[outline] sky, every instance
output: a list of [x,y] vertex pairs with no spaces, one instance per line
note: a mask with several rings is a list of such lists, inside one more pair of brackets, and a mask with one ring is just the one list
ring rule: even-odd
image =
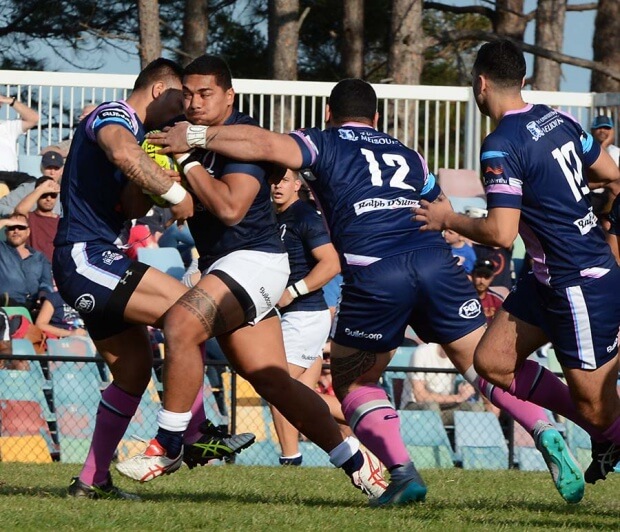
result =
[[[596,11],[592,10],[583,12],[567,12],[564,37],[563,53],[580,58],[591,60],[593,55],[592,44]],[[127,44],[126,48],[131,54],[124,54],[113,50],[101,55],[100,61],[101,65],[95,72],[119,74],[137,74],[139,70],[139,61],[135,44]],[[590,92],[590,70],[563,64],[562,69],[561,91],[570,92]],[[49,60],[49,66],[54,70],[72,72],[81,70],[55,56],[51,56]],[[487,6],[492,2],[483,0],[439,0],[446,4],[461,5],[468,5],[475,4]],[[525,36],[525,42],[533,44],[535,26],[534,22],[529,22]],[[533,60],[531,54],[525,54],[528,67],[527,76],[531,75],[533,71]],[[525,13],[535,9],[537,1],[532,0],[525,0]],[[569,4],[583,4],[586,0],[568,0]]]

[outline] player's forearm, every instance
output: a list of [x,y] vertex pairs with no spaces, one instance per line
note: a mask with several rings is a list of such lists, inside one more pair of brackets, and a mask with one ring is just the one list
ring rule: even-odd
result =
[[230,226],[235,225],[241,221],[247,213],[247,210],[228,184],[222,181],[215,179],[202,167],[198,166],[192,168],[186,173],[186,177],[191,189],[202,204],[208,210],[224,223]]
[[106,150],[109,160],[118,167],[128,179],[144,190],[157,195],[162,195],[169,191],[175,181],[170,177],[135,143],[128,143]]
[[517,234],[510,234],[491,219],[489,217],[483,218],[471,218],[462,214],[452,212],[446,218],[445,224],[445,229],[450,229],[475,242],[489,246],[510,248]]
[[268,139],[268,131],[257,126],[241,125],[232,125],[230,126],[212,126],[205,130],[205,147],[220,154],[244,161],[269,160]]
[[317,263],[303,279],[307,287],[309,292],[316,291],[324,286],[340,272],[340,266],[338,261],[322,260]]

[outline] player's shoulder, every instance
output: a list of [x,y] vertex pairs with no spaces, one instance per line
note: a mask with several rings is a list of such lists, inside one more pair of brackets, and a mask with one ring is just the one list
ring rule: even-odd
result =
[[125,101],[120,100],[102,103],[96,109],[91,112],[87,118],[86,127],[87,130],[96,130],[101,127],[113,124],[128,128],[132,131],[137,132],[140,127],[137,116],[134,111]]
[[232,124],[241,125],[252,125],[259,126],[259,122],[251,116],[234,108],[231,114],[225,122],[225,125],[234,125]]

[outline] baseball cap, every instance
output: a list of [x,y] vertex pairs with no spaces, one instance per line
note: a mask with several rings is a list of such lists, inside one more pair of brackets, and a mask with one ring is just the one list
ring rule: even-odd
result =
[[494,274],[494,265],[492,261],[488,259],[479,259],[474,263],[473,272],[478,271],[483,273]]
[[613,128],[614,126],[613,119],[609,116],[604,115],[600,115],[595,117],[591,125],[591,129],[608,128]]
[[63,157],[60,153],[53,151],[48,151],[42,155],[41,165],[43,168],[56,167],[60,168],[64,166],[64,161]]

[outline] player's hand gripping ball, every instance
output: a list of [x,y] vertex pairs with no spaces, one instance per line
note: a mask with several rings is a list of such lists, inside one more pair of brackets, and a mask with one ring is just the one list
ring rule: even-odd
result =
[[[182,172],[175,160],[171,155],[157,153],[162,147],[154,144],[152,144],[147,138],[142,142],[141,147],[158,166],[165,170],[173,170],[180,173],[183,176]],[[161,207],[168,207],[169,203],[158,195],[145,191],[145,194],[149,195],[153,203]],[[183,178],[180,184],[187,188],[185,180]]]

